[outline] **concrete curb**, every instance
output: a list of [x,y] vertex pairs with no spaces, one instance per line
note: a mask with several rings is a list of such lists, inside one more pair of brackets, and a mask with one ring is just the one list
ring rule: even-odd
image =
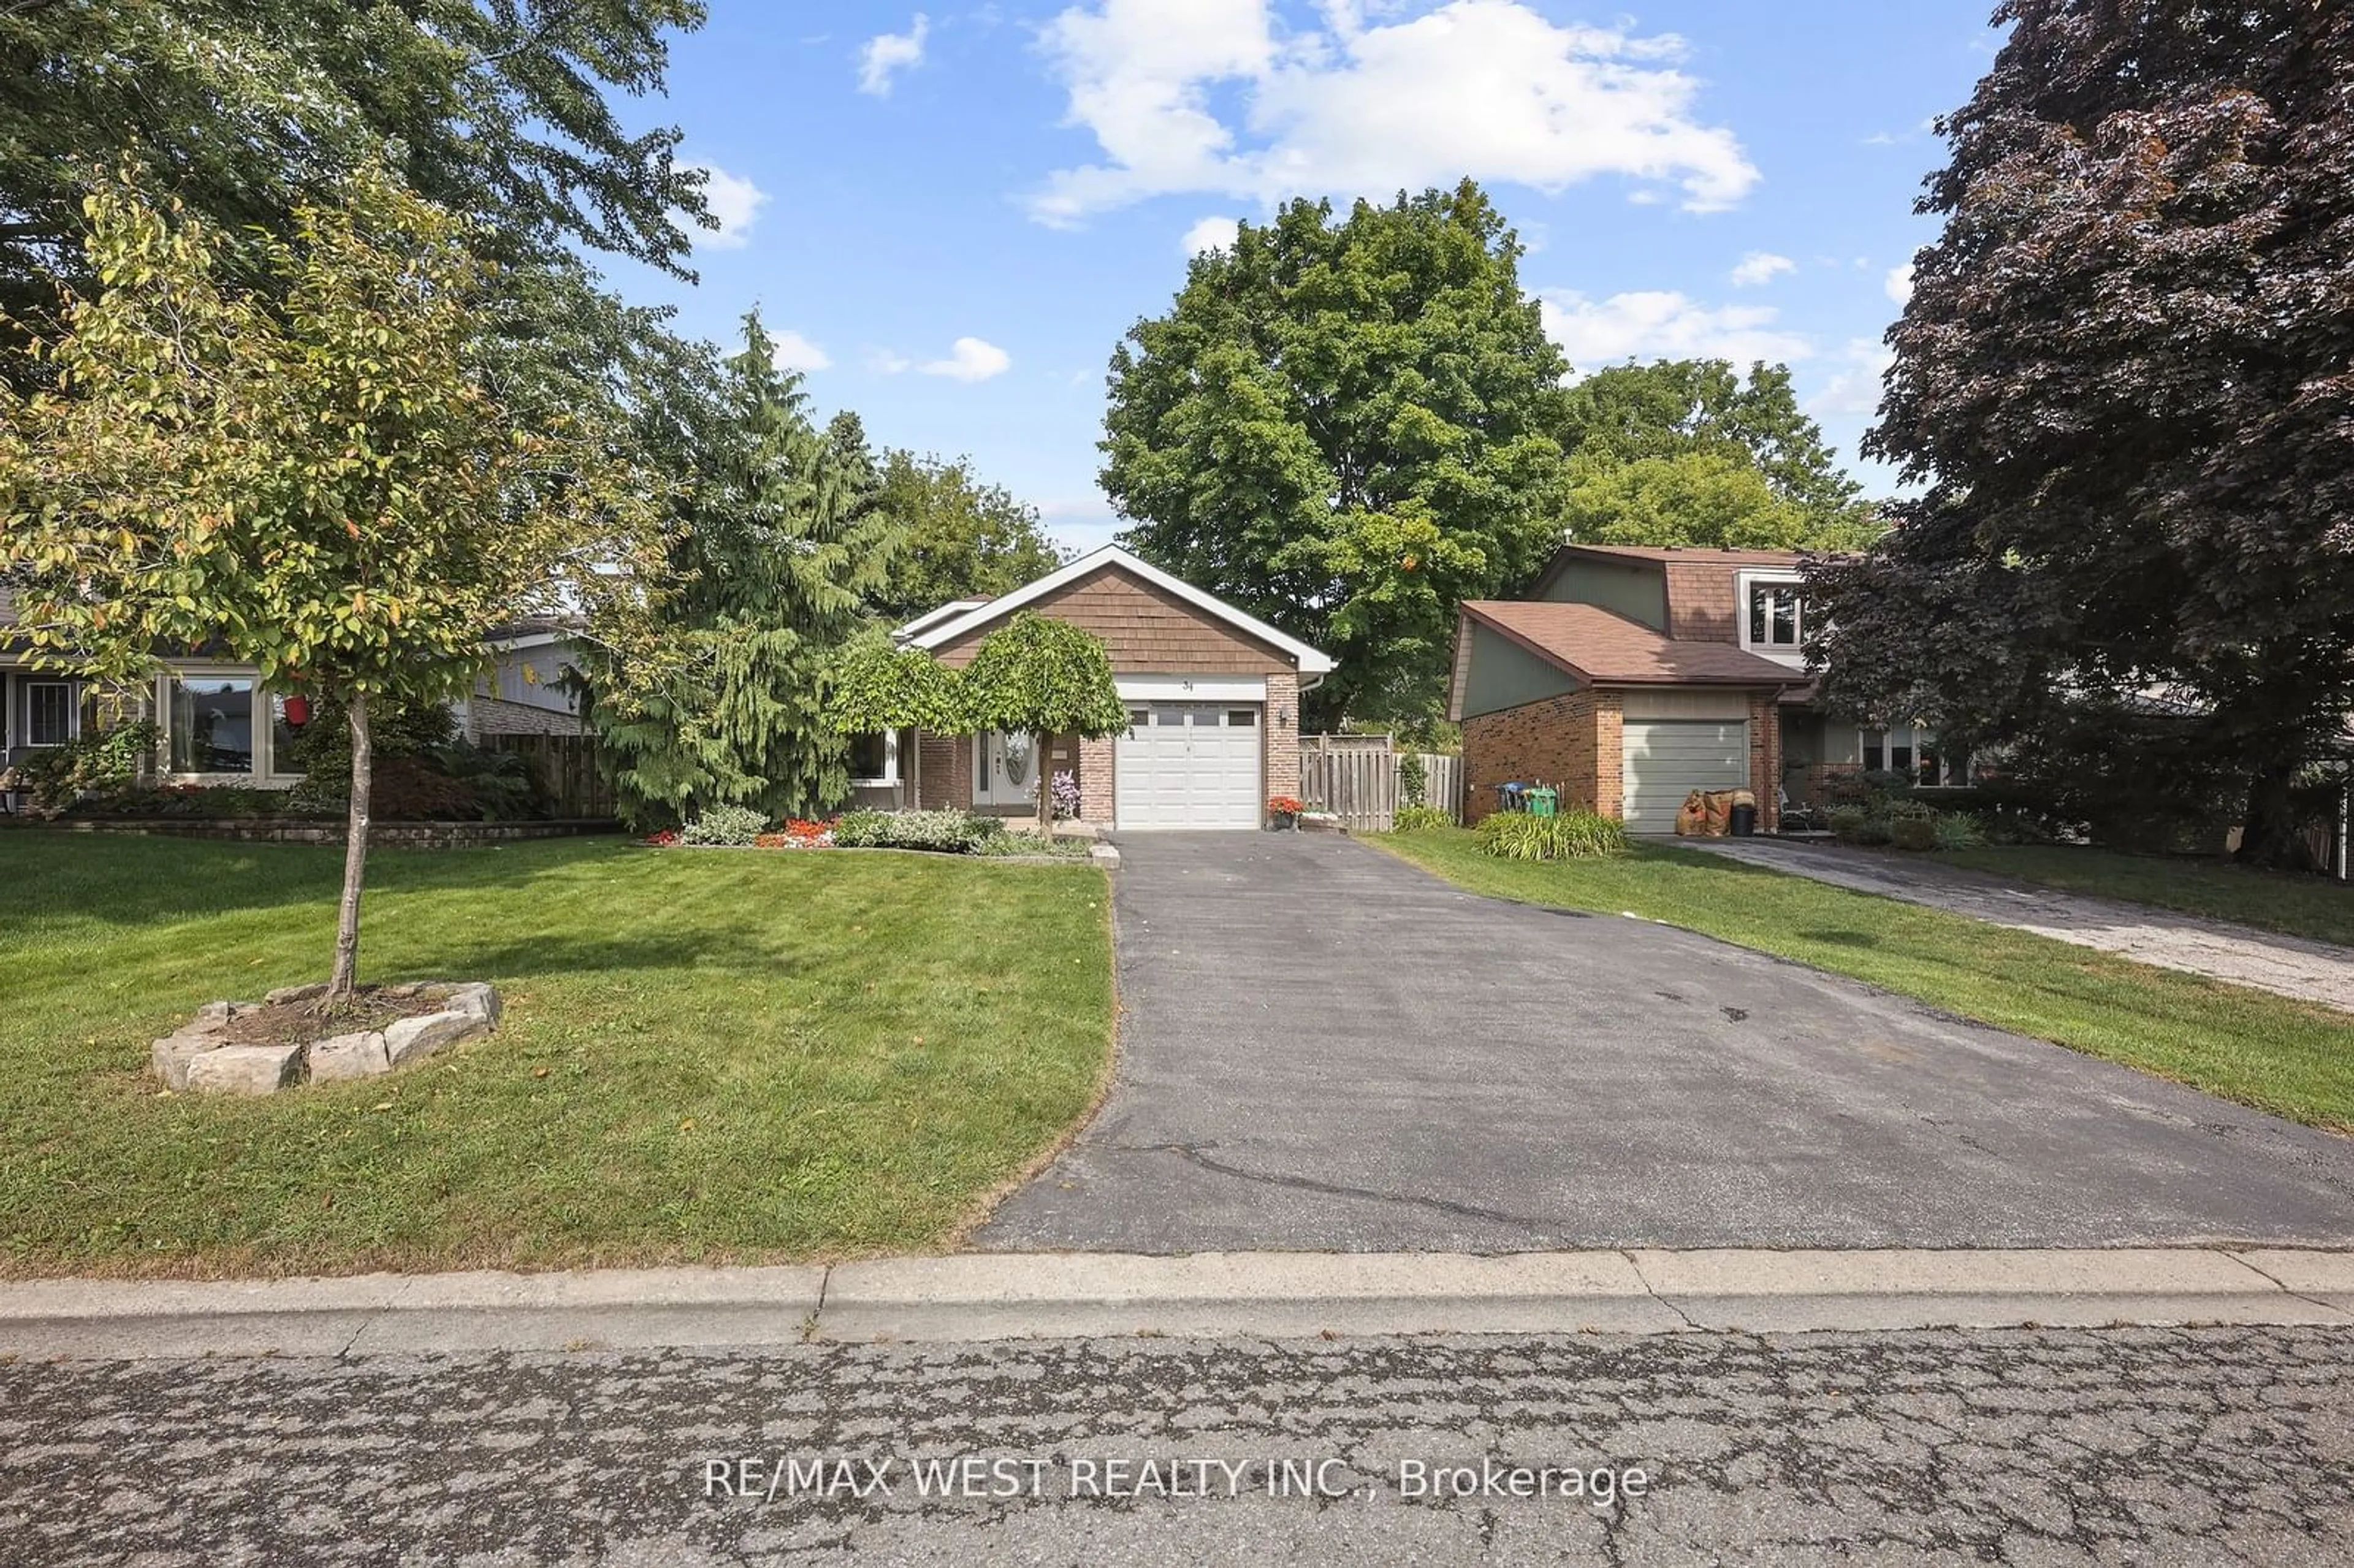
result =
[[1421,1254],[984,1255],[879,1260],[822,1267],[622,1270],[536,1275],[486,1273],[194,1283],[63,1279],[0,1284],[0,1355],[123,1360],[220,1355],[332,1356],[475,1351],[558,1351],[1129,1336],[1286,1338],[1329,1335],[1869,1331],[1908,1329],[2153,1325],[2207,1322],[2354,1325],[2354,1251],[2190,1247],[2159,1249],[1958,1251],[1595,1251],[1489,1255]]

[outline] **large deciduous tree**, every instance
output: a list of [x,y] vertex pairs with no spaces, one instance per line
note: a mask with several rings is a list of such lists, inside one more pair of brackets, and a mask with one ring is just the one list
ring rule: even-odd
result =
[[162,173],[186,208],[229,231],[254,225],[285,236],[299,207],[333,190],[338,176],[397,149],[397,177],[428,200],[482,222],[471,243],[505,266],[562,263],[572,242],[682,271],[689,246],[676,217],[705,217],[704,172],[677,163],[675,130],[626,131],[607,100],[609,91],[643,97],[662,90],[670,34],[701,26],[700,0],[399,0],[353,5],[281,0],[21,0],[0,8],[0,305],[19,315],[51,302],[31,282],[45,271],[69,277],[87,293],[91,281],[79,274],[81,191],[92,174],[130,157]]
[[1469,182],[1379,207],[1361,202],[1336,223],[1329,204],[1293,202],[1267,225],[1243,224],[1231,248],[1197,256],[1170,313],[1137,324],[1113,355],[1102,484],[1130,524],[1124,539],[1143,556],[1336,656],[1340,669],[1304,704],[1325,723],[1345,715],[1403,719],[1437,711],[1458,602],[1507,590],[1532,574],[1557,541],[1564,361],[1518,281],[1519,243],[1483,193]]
[[895,449],[885,455],[875,505],[901,526],[906,535],[884,590],[875,597],[875,610],[896,623],[962,598],[994,599],[1052,571],[1060,563],[1056,550],[1044,532],[1036,508],[1020,501],[1005,486],[983,482],[974,474],[969,458],[949,461]]
[[1572,460],[1562,518],[1571,539],[1596,544],[1817,550],[1861,548],[1880,532],[1877,517],[1799,405],[1787,367],[1757,363],[1744,379],[1724,360],[1661,361],[1602,368],[1573,386],[1557,435]]
[[773,818],[812,815],[839,804],[849,789],[844,737],[826,715],[826,690],[837,653],[862,628],[864,599],[879,588],[896,545],[897,525],[871,504],[873,476],[854,419],[821,431],[808,417],[798,375],[776,368],[773,344],[756,315],[747,317],[743,349],[710,370],[706,396],[664,404],[648,443],[682,474],[670,546],[676,588],[663,613],[663,633],[673,659],[668,680],[654,689],[625,686],[634,702],[610,705],[602,694],[617,672],[593,668],[591,711],[624,816],[639,825],[662,825],[721,803],[753,805]]
[[228,238],[197,217],[157,205],[127,184],[104,185],[89,198],[85,270],[109,283],[96,297],[65,291],[58,335],[34,341],[48,387],[25,397],[0,387],[0,572],[15,579],[19,618],[40,659],[100,679],[142,676],[161,653],[207,652],[257,666],[265,687],[326,697],[348,715],[352,758],[348,846],[329,1005],[349,999],[355,982],[370,804],[372,703],[448,699],[471,688],[491,629],[521,612],[580,611],[620,658],[648,655],[642,610],[659,583],[645,479],[614,460],[601,430],[515,418],[476,362],[478,302],[493,284],[457,220],[378,173],[348,176],[342,204],[299,209],[291,238],[255,236],[249,265],[225,267]]
[[1856,707],[1924,715],[1978,742],[2040,738],[2091,709],[2179,705],[2184,736],[2245,780],[2243,856],[2278,863],[2300,858],[2290,799],[2298,776],[2341,730],[2354,698],[2354,9],[2309,0],[2009,0],[1997,14],[2011,35],[1969,104],[1943,122],[1951,157],[1920,203],[1946,227],[1916,260],[1913,299],[1889,337],[1896,357],[1872,444],[1924,489],[1872,560],[1819,573],[1830,694]]

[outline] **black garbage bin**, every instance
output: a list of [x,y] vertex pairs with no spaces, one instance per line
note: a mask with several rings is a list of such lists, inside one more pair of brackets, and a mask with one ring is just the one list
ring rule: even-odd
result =
[[1735,803],[1730,810],[1729,830],[1731,836],[1745,838],[1755,835],[1757,808],[1754,804]]

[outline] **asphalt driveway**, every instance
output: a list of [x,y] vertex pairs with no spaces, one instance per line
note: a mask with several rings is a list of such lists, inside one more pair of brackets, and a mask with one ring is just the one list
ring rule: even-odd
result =
[[1504,1250],[1588,1246],[2068,1246],[2246,1240],[2354,1245],[2354,1144],[2061,1048],[1957,1021],[1850,981],[1659,925],[1522,906],[1469,894],[1337,835],[1258,834],[1125,835],[1115,897],[1122,1018],[1118,1081],[1104,1112],[1044,1174],[1013,1195],[974,1238],[980,1247],[1187,1251],[1247,1248]]

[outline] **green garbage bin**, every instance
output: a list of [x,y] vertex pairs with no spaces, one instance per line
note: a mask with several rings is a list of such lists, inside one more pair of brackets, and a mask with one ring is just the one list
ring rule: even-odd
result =
[[1551,787],[1539,787],[1528,792],[1528,810],[1531,815],[1543,818],[1553,818],[1556,814],[1558,791]]

